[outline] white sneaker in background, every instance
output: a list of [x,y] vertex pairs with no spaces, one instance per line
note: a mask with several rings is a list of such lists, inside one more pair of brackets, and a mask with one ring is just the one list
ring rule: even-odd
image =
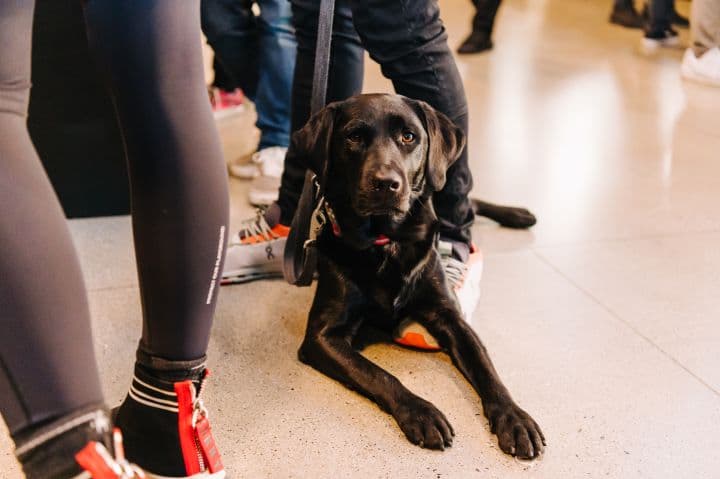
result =
[[681,75],[685,79],[713,86],[720,86],[720,48],[716,47],[708,50],[698,58],[690,47],[685,52],[681,66]]
[[[441,257],[441,263],[449,284],[456,296],[465,320],[470,322],[479,301],[480,293],[480,282],[483,270],[483,256],[479,248],[473,245],[467,262],[463,262],[454,258],[452,254],[452,243],[444,241],[438,241],[438,251]],[[421,325],[410,318],[401,321],[393,333],[393,339],[398,344],[416,349],[431,351],[436,351],[441,349],[435,338]]]
[[478,304],[480,296],[480,282],[482,277],[483,267],[483,256],[479,248],[473,245],[467,262],[463,262],[454,258],[451,254],[442,254],[443,248],[452,250],[452,245],[443,241],[439,241],[439,250],[441,253],[441,262],[446,275],[451,286],[456,295],[459,304],[466,321],[470,322]]
[[261,150],[253,156],[253,162],[257,164],[259,173],[251,182],[248,194],[250,203],[256,206],[263,206],[270,205],[278,199],[278,192],[280,185],[280,179],[282,175],[287,148],[281,147],[270,147]]
[[254,206],[267,206],[277,201],[279,196],[279,189],[281,181],[280,177],[265,176],[263,175],[253,179],[248,190],[249,202]]
[[278,206],[275,211],[269,209],[270,224],[263,210],[258,209],[255,216],[247,219],[242,222],[239,233],[230,238],[222,278],[222,284],[242,283],[259,279],[278,278],[283,277],[283,258],[285,245],[290,228],[279,223],[280,210]]
[[235,177],[243,179],[252,179],[262,175],[274,177],[279,177],[282,175],[284,160],[287,148],[276,146],[262,149],[252,155],[250,162],[239,164],[231,164],[229,167],[230,174]]

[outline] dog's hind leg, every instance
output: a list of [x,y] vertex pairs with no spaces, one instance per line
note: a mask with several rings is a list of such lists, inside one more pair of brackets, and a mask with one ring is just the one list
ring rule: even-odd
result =
[[475,199],[471,199],[473,209],[476,215],[486,217],[491,219],[503,226],[516,229],[523,229],[528,228],[536,224],[536,218],[531,212],[524,208],[505,206],[493,204]]

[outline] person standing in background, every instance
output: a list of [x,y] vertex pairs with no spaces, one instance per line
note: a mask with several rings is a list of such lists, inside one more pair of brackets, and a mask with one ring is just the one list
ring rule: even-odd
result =
[[476,10],[473,20],[471,33],[463,42],[458,49],[457,52],[461,54],[479,53],[493,48],[492,33],[497,12],[499,8],[501,0],[472,0]]
[[691,14],[692,27],[691,32],[692,43],[685,53],[681,68],[682,76],[686,79],[714,86],[720,86],[720,3],[716,0],[693,0]]
[[680,42],[678,33],[672,27],[674,8],[674,0],[650,0],[648,7],[649,14],[648,21],[645,27],[645,32],[641,42],[641,49],[647,54],[653,53],[663,47],[674,47],[678,46]]
[[[642,29],[649,20],[650,13],[649,4],[651,0],[644,4],[641,14],[636,9],[633,0],[614,0],[613,5],[613,9],[609,18],[610,23],[630,28]],[[673,10],[671,18],[671,23],[676,26],[683,28],[688,28],[689,22],[687,18],[682,16],[675,10],[673,1]]]
[[[297,45],[291,19],[291,6],[289,0],[201,0],[201,21],[203,31],[215,54],[215,73],[223,76],[222,83],[238,86],[255,103],[257,114],[257,126],[261,133],[260,142],[250,164],[231,164],[229,170],[232,175],[240,178],[253,179],[249,191],[250,202],[255,205],[268,205],[277,199],[284,160],[290,137],[290,111],[292,83]],[[253,9],[254,5],[260,9],[258,15]]]

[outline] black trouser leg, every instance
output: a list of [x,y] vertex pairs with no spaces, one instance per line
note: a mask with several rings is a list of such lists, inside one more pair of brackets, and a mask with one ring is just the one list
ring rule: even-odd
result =
[[[396,92],[411,98],[425,101],[449,117],[467,134],[468,119],[467,102],[461,79],[454,60],[447,44],[447,35],[439,16],[438,4],[433,0],[388,2],[380,0],[358,1],[352,3],[355,26],[369,55],[381,65],[383,74],[393,82]],[[448,170],[446,184],[443,190],[436,193],[433,199],[435,207],[441,222],[441,234],[444,238],[466,243],[470,242],[470,228],[475,218],[468,196],[472,186],[472,178],[468,163],[467,147],[460,157]]]
[[[437,3],[431,0],[390,2],[375,0],[368,2],[352,2],[350,11],[345,2],[338,2],[336,9],[331,66],[329,101],[346,98],[361,91],[362,71],[358,66],[363,58],[351,25],[358,31],[363,45],[374,60],[380,63],[384,75],[393,81],[396,92],[412,98],[423,100],[448,116],[467,133],[467,104],[461,80],[447,43],[447,35],[439,17]],[[434,197],[435,206],[441,221],[441,234],[446,238],[466,244],[470,242],[470,229],[474,215],[467,195],[473,186],[466,149],[458,160],[448,171],[446,187]],[[299,128],[309,116],[312,71],[317,24],[318,1],[298,1],[294,2],[294,17],[298,39],[298,56],[293,94],[293,130]],[[279,200],[283,224],[289,224],[295,210],[302,186],[305,168],[301,160],[289,152],[286,160]]]
[[671,23],[674,10],[674,0],[649,0],[649,23],[646,30],[650,33],[661,33],[671,28]]
[[[218,83],[218,69],[215,68],[216,78],[215,85],[229,91],[239,86],[247,96],[254,98],[256,92],[258,79],[258,52],[260,47],[258,26],[255,16],[251,10],[252,0],[201,0],[201,26],[209,44],[215,52],[215,64],[221,65],[220,83]],[[226,87],[233,84],[233,88]]]
[[494,25],[496,15],[500,5],[500,0],[473,0],[473,3],[476,9],[476,13],[473,19],[473,31],[479,31],[487,33],[488,37],[491,35]]
[[[346,0],[337,0],[335,8],[327,98],[328,102],[346,99],[361,92],[363,77],[363,50],[354,27],[350,7]],[[291,130],[296,131],[304,125],[310,116],[310,101],[312,89],[319,2],[312,0],[294,0],[293,5],[293,18],[298,46],[298,51],[293,81]],[[281,223],[289,225],[295,212],[302,188],[306,168],[304,160],[296,156],[291,148],[285,161],[278,203],[281,209]]]

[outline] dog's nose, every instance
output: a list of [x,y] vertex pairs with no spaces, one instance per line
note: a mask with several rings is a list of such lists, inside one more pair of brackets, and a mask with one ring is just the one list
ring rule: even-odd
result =
[[396,192],[400,190],[401,184],[401,179],[400,175],[393,171],[376,172],[371,179],[371,183],[374,190],[386,192]]

